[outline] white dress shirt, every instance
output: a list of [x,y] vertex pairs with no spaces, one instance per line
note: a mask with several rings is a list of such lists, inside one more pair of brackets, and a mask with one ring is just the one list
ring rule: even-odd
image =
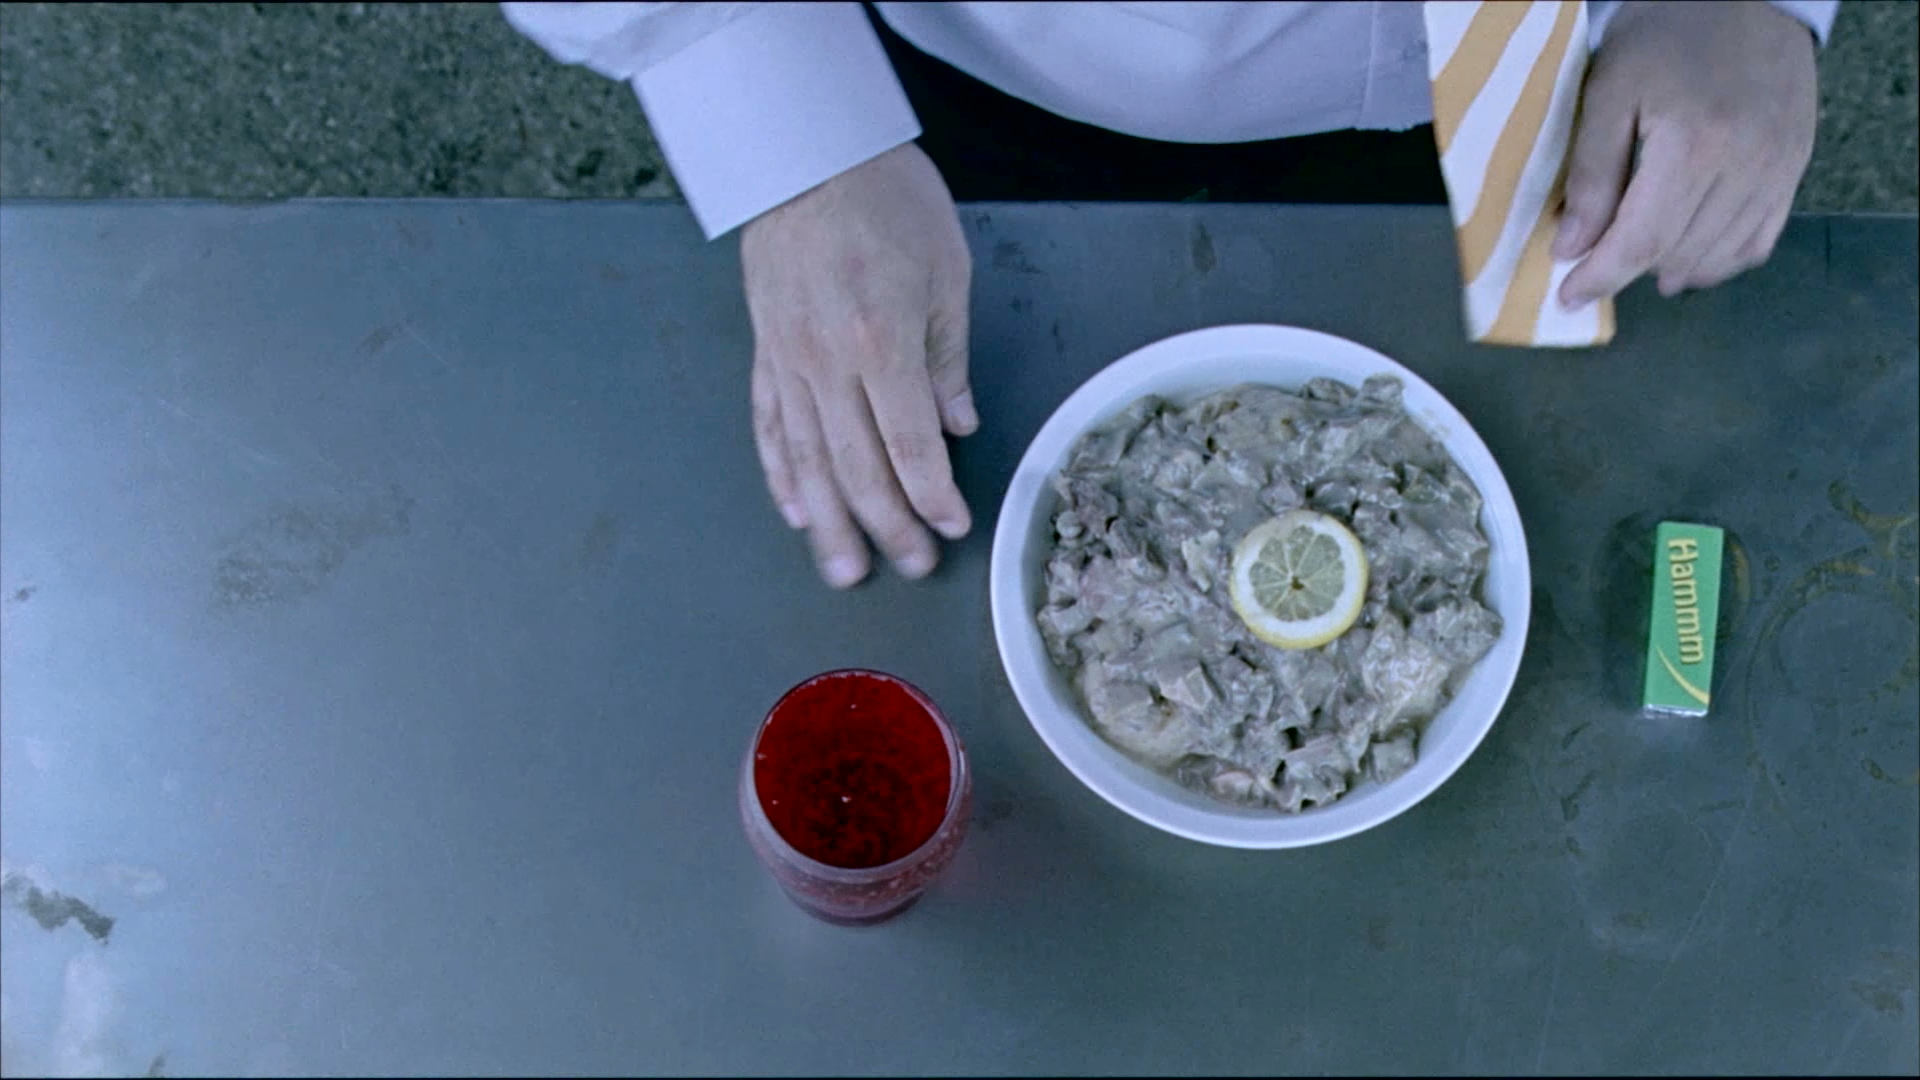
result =
[[[1432,118],[1422,14],[1418,2],[1164,2],[976,2],[876,3],[884,20],[913,45],[1000,90],[1063,117],[1142,137],[1188,143],[1242,142],[1353,128],[1405,130]],[[562,61],[632,83],[678,184],[708,238],[716,237],[848,169],[918,136],[921,129],[874,33],[858,3],[503,3],[508,21]],[[1839,0],[1771,0],[1826,41]],[[1618,0],[1589,0],[1590,38],[1597,46]]]

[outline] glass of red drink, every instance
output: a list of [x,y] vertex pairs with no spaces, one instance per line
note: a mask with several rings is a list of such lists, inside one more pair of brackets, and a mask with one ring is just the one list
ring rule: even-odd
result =
[[793,687],[773,706],[752,741],[742,767],[738,792],[748,842],[782,888],[805,911],[830,922],[849,924],[877,923],[908,908],[952,859],[964,837],[971,806],[971,782],[963,745],[931,700],[906,681],[876,671],[849,669],[821,673]]

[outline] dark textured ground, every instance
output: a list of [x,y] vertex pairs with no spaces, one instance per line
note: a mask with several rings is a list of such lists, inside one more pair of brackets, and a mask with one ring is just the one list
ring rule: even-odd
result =
[[[8,4],[0,7],[0,197],[558,196],[563,197],[673,196],[675,191],[630,90],[585,70],[560,66],[514,32],[492,4]],[[1909,0],[1847,0],[1822,63],[1822,132],[1800,200],[1805,210],[1920,210],[1916,166],[1916,43],[1920,38],[1920,5]]]

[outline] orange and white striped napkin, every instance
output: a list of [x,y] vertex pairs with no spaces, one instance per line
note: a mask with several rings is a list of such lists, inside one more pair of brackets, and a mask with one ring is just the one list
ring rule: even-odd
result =
[[1433,92],[1434,127],[1460,252],[1466,320],[1471,340],[1517,346],[1592,346],[1611,341],[1615,328],[1610,299],[1570,311],[1558,303],[1558,288],[1577,260],[1555,260],[1549,252],[1559,223],[1567,160],[1588,54],[1586,5],[1580,0],[1428,0],[1423,5]]

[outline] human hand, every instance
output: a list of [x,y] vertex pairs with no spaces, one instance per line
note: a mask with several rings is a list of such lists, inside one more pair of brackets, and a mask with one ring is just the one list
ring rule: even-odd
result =
[[1565,278],[1561,302],[1571,308],[1613,295],[1647,272],[1655,273],[1662,296],[1715,285],[1766,261],[1784,227],[1796,188],[1811,156],[1817,113],[1815,42],[1807,27],[1762,0],[1699,2],[1633,0],[1619,9],[1590,68],[1569,164],[1565,217],[1553,251],[1558,259],[1587,255]]
[[941,430],[964,437],[979,426],[966,374],[971,260],[950,193],[926,154],[909,142],[846,172],[751,221],[740,235],[743,276],[755,341],[751,384],[755,438],[770,494],[791,527],[806,530],[821,577],[838,589],[863,579],[869,570],[867,535],[904,577],[919,578],[933,570],[938,554],[927,524],[951,540],[968,533],[969,511],[955,483]]

